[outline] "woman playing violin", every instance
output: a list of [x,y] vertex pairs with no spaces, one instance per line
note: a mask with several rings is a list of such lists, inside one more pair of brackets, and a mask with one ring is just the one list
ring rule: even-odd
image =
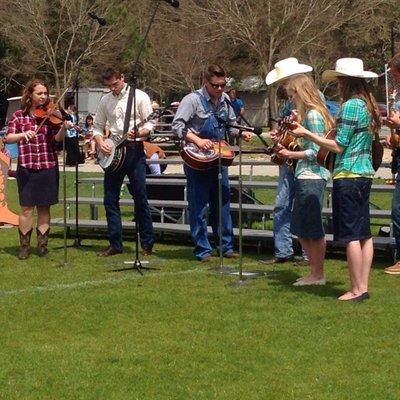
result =
[[50,206],[58,202],[58,167],[56,147],[56,142],[62,141],[65,131],[72,123],[66,121],[61,126],[62,120],[56,125],[50,122],[49,118],[39,118],[34,115],[37,108],[44,109],[49,103],[49,90],[47,84],[39,79],[32,79],[25,86],[21,100],[21,108],[14,113],[9,120],[6,138],[7,143],[18,143],[19,155],[18,154],[17,181],[21,210],[19,218],[19,228],[20,246],[18,258],[25,259],[29,257],[30,249],[30,240],[33,227],[33,214],[36,206],[37,212],[37,228],[38,250],[39,256],[45,256],[48,252],[47,247],[50,224]]

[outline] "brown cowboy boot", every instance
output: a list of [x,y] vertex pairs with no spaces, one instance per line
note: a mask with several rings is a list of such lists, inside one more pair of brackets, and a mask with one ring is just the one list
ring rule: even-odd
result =
[[46,232],[42,234],[39,229],[36,229],[37,234],[38,246],[38,252],[40,257],[41,257],[45,256],[48,252],[47,246],[48,242],[48,237],[50,230],[50,228],[48,228]]
[[23,234],[19,229],[20,247],[18,257],[20,260],[24,260],[28,258],[30,253],[30,242],[32,231],[32,229],[25,234]]

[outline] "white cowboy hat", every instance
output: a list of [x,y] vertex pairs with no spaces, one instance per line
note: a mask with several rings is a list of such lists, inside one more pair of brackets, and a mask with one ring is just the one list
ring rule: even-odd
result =
[[294,57],[290,57],[282,60],[276,63],[273,70],[268,73],[265,80],[266,84],[269,85],[283,80],[291,76],[303,73],[311,72],[314,69],[310,66],[305,64],[299,64],[298,60]]
[[323,80],[328,81],[332,80],[338,77],[343,76],[361,78],[376,78],[379,76],[375,73],[370,71],[364,71],[363,61],[358,58],[342,58],[337,60],[335,66],[335,70],[327,70],[323,72],[322,77]]

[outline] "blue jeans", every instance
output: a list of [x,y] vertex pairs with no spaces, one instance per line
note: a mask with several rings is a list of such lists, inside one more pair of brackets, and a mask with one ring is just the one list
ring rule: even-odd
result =
[[[207,204],[209,205],[209,222],[212,228],[216,247],[219,243],[219,222],[218,167],[214,167],[206,171],[200,171],[193,169],[185,164],[184,169],[187,179],[187,194],[190,226],[192,238],[195,244],[194,253],[195,257],[199,260],[206,256],[211,254],[212,248],[208,239],[207,230],[207,220],[206,216]],[[230,190],[228,176],[228,167],[222,167],[222,238],[223,254],[227,254],[233,252],[233,227],[230,212]]]
[[392,204],[392,210],[391,215],[393,226],[393,234],[395,239],[396,245],[396,260],[400,260],[400,178],[399,169],[397,170],[396,183],[393,195]]
[[117,171],[113,173],[105,173],[104,178],[104,204],[106,212],[108,232],[110,245],[117,250],[123,250],[122,237],[122,226],[119,202],[120,198],[120,190],[125,176],[128,176],[130,184],[133,189],[133,197],[135,204],[141,248],[152,248],[154,241],[154,235],[150,210],[147,199],[146,184],[146,167],[145,156],[143,150],[143,146],[140,142],[135,149],[132,147],[127,147],[125,160],[121,168]]
[[279,166],[279,178],[276,199],[274,207],[273,227],[274,237],[275,256],[281,258],[287,258],[293,256],[293,247],[292,236],[290,231],[291,217],[294,195],[294,174],[285,163]]

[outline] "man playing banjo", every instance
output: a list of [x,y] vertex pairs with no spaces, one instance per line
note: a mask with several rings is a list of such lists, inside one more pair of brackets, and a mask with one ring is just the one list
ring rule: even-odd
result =
[[[148,136],[153,128],[153,122],[145,122],[152,113],[151,101],[148,95],[140,90],[136,90],[136,126],[141,127],[136,134],[133,130],[134,122],[134,110],[132,109],[130,124],[130,129],[125,146],[124,157],[119,167],[115,170],[105,170],[104,179],[104,203],[106,214],[110,246],[97,255],[105,257],[114,255],[123,252],[122,235],[122,224],[119,203],[121,186],[126,175],[134,191],[134,197],[141,246],[143,255],[150,255],[154,242],[154,235],[150,211],[147,198],[145,178],[146,174],[146,168],[145,155],[141,139]],[[108,122],[111,133],[110,139],[123,136],[124,121],[126,112],[129,87],[125,81],[123,74],[117,68],[106,68],[102,74],[102,80],[111,92],[102,97],[95,116],[93,136],[100,151],[106,156],[111,154],[112,148],[109,141],[103,138],[103,130]]]
[[[224,139],[227,124],[235,124],[236,118],[233,108],[228,105],[229,96],[224,91],[226,84],[226,73],[219,65],[210,65],[204,73],[204,84],[202,88],[185,96],[179,106],[172,125],[172,129],[179,137],[195,144],[201,151],[214,148],[213,140]],[[219,243],[219,228],[218,223],[219,219],[218,200],[218,164],[214,164],[211,168],[204,171],[196,170],[185,163],[184,168],[187,179],[187,194],[189,209],[189,217],[192,237],[195,244],[194,254],[197,260],[207,262],[211,260],[212,248],[208,239],[207,231],[206,210],[208,203],[210,222],[216,243]],[[223,255],[228,258],[237,258],[238,254],[233,251],[233,230],[230,212],[230,191],[228,177],[228,168],[223,166],[222,171],[222,235]],[[251,139],[252,133],[243,131],[242,136],[247,141]],[[229,134],[238,135],[238,130],[230,128]]]

